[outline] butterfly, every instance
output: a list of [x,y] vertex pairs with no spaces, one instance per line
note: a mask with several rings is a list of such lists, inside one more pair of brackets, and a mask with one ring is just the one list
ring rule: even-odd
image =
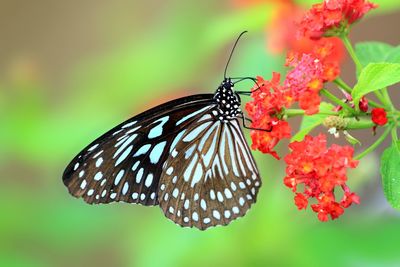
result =
[[[166,217],[182,227],[195,227],[202,230],[219,225],[226,225],[245,214],[256,201],[261,182],[259,171],[244,136],[239,120],[241,118],[245,127],[245,118],[240,108],[241,100],[238,92],[233,91],[234,84],[231,78],[226,78],[226,71],[233,52],[243,32],[236,41],[225,69],[224,79],[214,94],[201,94],[184,97],[165,103],[144,112],[118,125],[91,143],[76,156],[66,168],[63,175],[63,182],[73,196],[80,198],[90,204],[121,202],[140,204],[147,206],[159,205]],[[246,77],[237,80],[253,79]]]

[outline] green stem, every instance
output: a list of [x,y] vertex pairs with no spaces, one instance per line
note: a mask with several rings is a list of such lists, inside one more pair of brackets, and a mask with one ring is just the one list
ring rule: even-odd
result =
[[392,136],[393,142],[396,142],[394,143],[398,142],[397,128],[396,124],[392,129]]
[[386,107],[390,106],[389,105],[384,97],[380,92],[381,91],[374,91],[374,93],[381,103]]
[[346,104],[341,100],[327,90],[325,89],[320,90],[321,94],[325,96],[330,100],[336,104],[341,106],[345,109],[352,113],[353,114],[355,113],[353,109]]
[[347,35],[348,34],[341,36],[341,38],[349,54],[353,60],[356,66],[358,72],[362,72],[360,71],[364,68],[363,67],[355,52],[351,43]]
[[334,83],[338,85],[341,88],[347,92],[351,94],[352,92],[352,88],[348,85],[340,78],[336,78],[334,81]]
[[[345,90],[346,92],[351,94],[352,92],[352,88],[344,82],[341,78],[338,78],[334,80],[334,83],[338,85],[341,89]],[[373,101],[368,99],[368,104],[373,107],[376,108],[383,108],[383,106]]]
[[[285,110],[285,115],[290,118],[291,117],[299,116],[303,116],[305,115],[305,111],[301,109],[289,109]],[[328,115],[326,116],[333,115],[338,115],[338,113],[333,111],[322,111],[324,112],[320,112],[317,114],[315,115]]]
[[394,111],[395,109],[390,97],[388,93],[388,92],[387,88],[383,88],[382,90],[381,88],[382,95],[386,101],[388,105],[389,106],[391,111]]
[[369,129],[375,126],[375,124],[369,119],[370,120],[362,119],[358,120],[354,119],[349,119],[347,122],[347,124],[346,129],[350,130],[365,129]]
[[390,126],[387,126],[383,134],[369,147],[361,153],[358,155],[354,157],[354,159],[359,160],[376,149],[386,138],[391,131],[393,127],[393,125],[388,125]]

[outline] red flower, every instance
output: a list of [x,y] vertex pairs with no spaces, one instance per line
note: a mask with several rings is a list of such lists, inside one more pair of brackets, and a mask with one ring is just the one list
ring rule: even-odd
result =
[[359,105],[359,109],[363,112],[367,112],[369,107],[368,106],[368,99],[363,96],[360,100]]
[[313,5],[311,9],[305,14],[301,21],[299,26],[301,35],[314,39],[318,39],[325,35],[331,35],[333,31],[341,30],[342,28],[346,28],[351,24],[360,19],[368,12],[372,9],[377,8],[377,5],[371,3],[365,0],[324,0],[324,2],[319,4]]
[[304,209],[308,206],[308,201],[307,197],[306,197],[302,194],[301,193],[297,193],[294,199],[295,201],[295,203],[299,210]]
[[[297,185],[304,184],[304,193],[296,193],[295,204],[300,209],[304,209],[307,207],[309,198],[315,198],[317,203],[311,205],[312,210],[317,213],[320,221],[328,221],[328,214],[333,220],[343,214],[345,208],[347,208],[353,203],[359,204],[359,197],[348,188],[346,184],[347,179],[346,172],[347,168],[355,168],[359,162],[352,159],[354,151],[352,147],[346,146],[333,145],[329,148],[326,147],[326,135],[320,135],[316,137],[306,136],[304,140],[300,142],[293,142],[288,147],[293,151],[284,158],[287,164],[286,173],[284,180],[285,185],[297,192]],[[337,202],[334,192],[337,186],[344,190],[344,195],[342,199]]]
[[280,85],[280,74],[274,73],[271,81],[266,81],[261,77],[257,77],[257,85],[252,90],[252,95],[253,101],[246,103],[246,109],[252,120],[251,128],[270,130],[270,132],[257,130],[251,131],[252,147],[255,151],[257,149],[264,153],[269,153],[278,159],[280,158],[273,149],[279,142],[282,138],[290,138],[290,128],[288,123],[280,118],[283,110],[291,105],[293,101],[293,97],[290,90],[285,89],[284,87]]
[[[360,99],[359,104],[359,109],[363,112],[367,112],[369,108],[368,101],[368,99],[364,96]],[[342,91],[345,96],[345,103],[350,103],[352,108],[356,107],[355,106],[352,96],[348,93],[342,90]],[[338,111],[342,110],[342,106],[338,106],[333,110]]]
[[386,111],[382,108],[374,108],[371,113],[371,118],[374,123],[381,126],[385,125],[387,122],[388,121]]
[[318,113],[320,101],[319,93],[325,82],[334,80],[339,74],[339,63],[328,60],[333,48],[332,43],[328,42],[324,42],[315,47],[313,53],[309,54],[305,54],[289,53],[287,57],[287,65],[288,65],[294,68],[287,74],[284,86],[291,89],[295,101],[298,101],[301,108],[306,111],[306,114],[310,115]]

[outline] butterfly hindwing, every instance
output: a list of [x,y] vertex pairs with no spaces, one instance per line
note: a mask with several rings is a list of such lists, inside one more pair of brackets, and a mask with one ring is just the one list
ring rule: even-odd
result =
[[236,218],[244,216],[247,211],[256,200],[257,195],[261,182],[256,164],[236,119],[223,122],[215,118],[216,113],[208,113],[199,118],[187,128],[181,130],[175,138],[169,151],[170,155],[164,164],[159,186],[159,202],[165,216],[182,226],[198,228],[202,230],[212,226],[221,225],[226,225]]
[[169,149],[180,129],[188,127],[199,117],[208,112],[214,105],[211,94],[205,94],[181,98],[156,107],[136,116],[114,128],[93,142],[72,160],[63,174],[63,180],[69,191],[74,197],[81,197],[87,202],[91,204],[115,202],[121,201],[146,205],[158,205],[158,199],[157,193],[159,186],[159,180],[162,173],[162,164],[169,155]]

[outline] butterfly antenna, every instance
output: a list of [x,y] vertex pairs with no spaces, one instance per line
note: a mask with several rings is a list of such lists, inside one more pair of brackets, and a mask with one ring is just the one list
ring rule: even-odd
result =
[[238,42],[242,36],[243,35],[246,33],[247,33],[247,31],[243,31],[238,37],[232,49],[228,60],[225,68],[224,75],[224,79],[226,79],[226,75],[228,67],[234,51],[238,43]]

